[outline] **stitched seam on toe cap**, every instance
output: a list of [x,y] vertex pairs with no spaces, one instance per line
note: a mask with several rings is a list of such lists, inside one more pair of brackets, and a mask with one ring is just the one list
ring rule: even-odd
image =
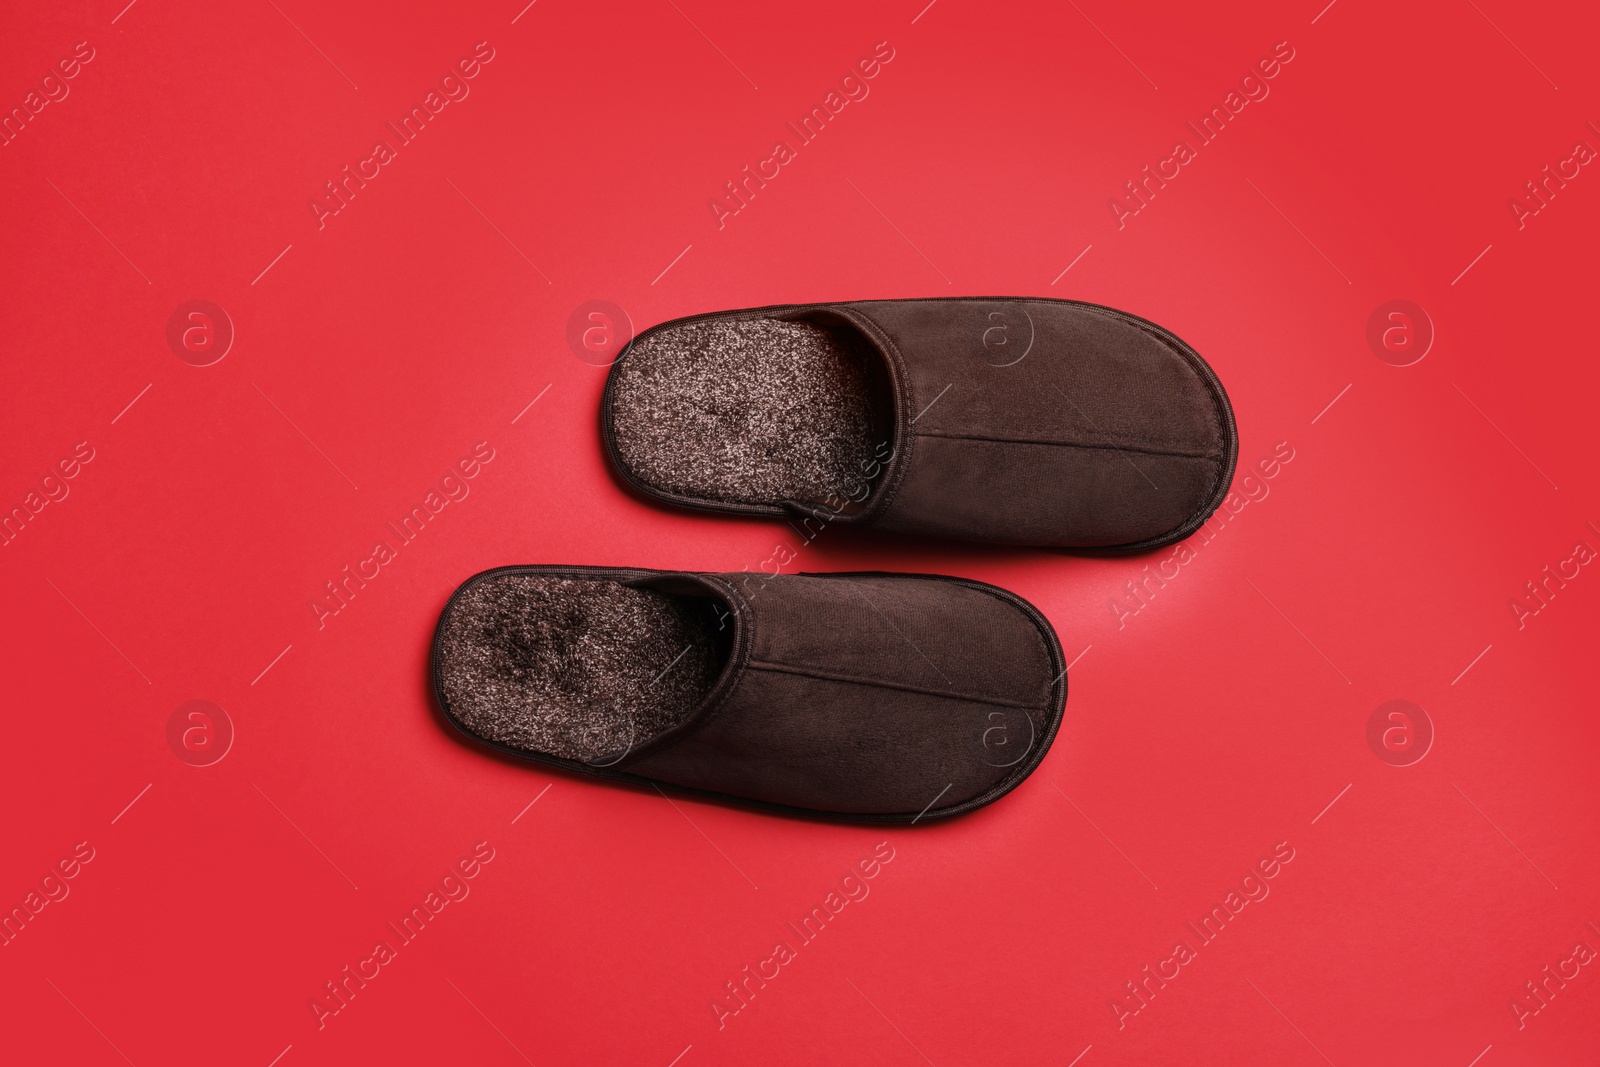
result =
[[982,696],[867,678],[753,659],[747,665],[749,669],[773,672],[849,684],[855,684],[965,702],[1017,708],[1023,710],[1046,710],[1049,703],[1030,703],[989,696]]
[[[1031,631],[1047,664],[1054,665],[1055,660],[1051,653],[1051,645],[1039,619],[1028,617]],[[1015,601],[1023,600],[1014,593],[982,584],[973,587],[979,592],[989,596],[1014,610],[1022,610]],[[1063,654],[1061,673],[1047,683],[1043,706],[1048,713],[1055,707],[1053,698],[1057,681],[1064,682],[1067,671]],[[1030,608],[1040,616],[1045,626],[1051,625],[1036,608],[1029,604]],[[1059,638],[1051,629],[1051,635],[1059,644]],[[1062,710],[1064,716],[1064,700]]]
[[912,431],[915,435],[920,437],[1053,447],[1131,452],[1150,455],[1211,460],[1221,459],[1223,454],[1220,450],[1202,451],[1185,450],[1146,443],[1136,444],[1116,444],[1045,440],[974,434],[963,434],[928,431]]
[[[1129,313],[1116,313],[1116,309],[1102,308],[1087,309],[1105,318],[1124,322],[1155,340],[1172,354],[1192,376],[1209,400],[1209,412],[1212,424],[1223,447],[1221,458],[1225,458],[1230,438],[1224,411],[1220,382],[1214,387],[1196,364],[1196,360],[1215,376],[1215,372],[1187,342],[1165,335],[1165,330]],[[1219,477],[1213,485],[1213,496],[1221,487],[1223,472],[1219,470]]]

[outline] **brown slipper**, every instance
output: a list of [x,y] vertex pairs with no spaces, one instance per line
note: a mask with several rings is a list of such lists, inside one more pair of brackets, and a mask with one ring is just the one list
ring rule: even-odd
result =
[[608,376],[601,411],[603,445],[624,482],[653,500],[722,513],[815,518],[891,531],[999,543],[1139,552],[1171,543],[1193,533],[1222,502],[1232,477],[1238,442],[1231,406],[1217,376],[1192,348],[1154,323],[1109,308],[1073,301],[1027,298],[941,298],[782,306],[707,314],[672,320],[641,332],[623,351]]
[[1018,785],[1042,760],[1062,722],[1067,676],[1057,636],[1037,609],[1012,593],[982,583],[949,577],[871,573],[765,576],[557,566],[519,566],[486,571],[463,583],[444,607],[431,656],[436,697],[448,720],[466,734],[518,757],[567,770],[779,811],[869,822],[913,822],[957,815],[990,803]]

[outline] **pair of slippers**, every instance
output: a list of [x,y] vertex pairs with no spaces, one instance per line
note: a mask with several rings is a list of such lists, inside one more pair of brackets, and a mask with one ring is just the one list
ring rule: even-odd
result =
[[[1152,322],[1096,304],[1033,298],[962,298],[789,305],[669,320],[636,336],[611,368],[600,409],[603,444],[621,480],[646,498],[682,507],[991,543],[1114,552],[1153,550],[1194,533],[1224,499],[1237,461],[1237,434],[1230,403],[1214,372],[1190,346]],[[515,566],[486,571],[464,582],[443,609],[431,655],[436,696],[448,720],[471,737],[538,764],[772,810],[864,822],[913,822],[963,814],[1017,787],[1043,759],[1065,712],[1066,669],[1060,643],[1047,619],[1022,597],[985,583],[945,576],[878,573],[760,575],[567,566]]]

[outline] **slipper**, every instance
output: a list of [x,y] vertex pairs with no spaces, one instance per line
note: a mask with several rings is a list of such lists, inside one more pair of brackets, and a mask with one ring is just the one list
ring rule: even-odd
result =
[[624,483],[652,500],[714,512],[791,517],[983,542],[1126,551],[1154,549],[1193,534],[1224,500],[1232,477],[1239,443],[1230,403],[1214,372],[1193,349],[1161,327],[1125,312],[1074,301],[1026,298],[940,298],[781,306],[689,316],[650,327],[628,343],[609,373],[600,412],[604,447]]
[[813,575],[715,574],[593,567],[515,566],[481,572],[456,590],[442,612],[431,652],[435,695],[448,721],[468,736],[523,759],[576,772],[787,813],[869,822],[916,822],[961,814],[990,803],[1018,785],[1042,760],[1061,724],[1067,676],[1059,643],[1048,621],[1026,600],[991,585],[952,577],[871,573]]

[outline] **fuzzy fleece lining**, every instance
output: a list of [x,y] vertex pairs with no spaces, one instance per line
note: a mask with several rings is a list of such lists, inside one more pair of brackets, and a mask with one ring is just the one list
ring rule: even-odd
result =
[[818,502],[844,498],[859,491],[863,472],[873,466],[874,443],[884,434],[881,369],[863,339],[810,323],[756,319],[737,321],[691,321],[647,335],[634,344],[621,365],[614,387],[612,418],[617,453],[638,480],[657,489],[691,497],[732,503],[779,504],[786,500]]
[[440,683],[453,715],[471,732],[500,744],[568,759],[610,764],[630,750],[687,719],[712,688],[728,653],[728,631],[719,625],[714,601],[629,587],[611,580],[575,580],[550,576],[509,575],[478,582],[459,597],[439,638]]

